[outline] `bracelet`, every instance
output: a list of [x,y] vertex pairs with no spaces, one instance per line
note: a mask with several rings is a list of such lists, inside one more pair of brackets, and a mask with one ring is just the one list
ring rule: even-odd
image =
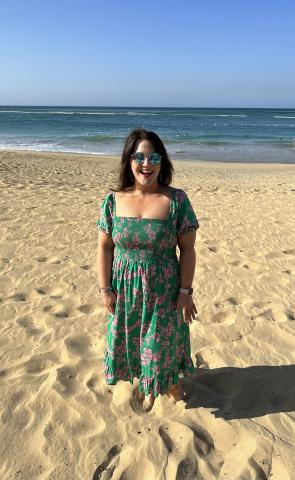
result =
[[110,287],[100,287],[98,288],[99,292],[99,293],[104,292],[112,291],[112,288]]

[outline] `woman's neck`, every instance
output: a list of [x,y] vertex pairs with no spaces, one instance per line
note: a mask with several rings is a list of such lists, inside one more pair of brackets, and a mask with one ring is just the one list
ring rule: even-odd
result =
[[133,187],[133,191],[139,194],[143,194],[141,195],[152,193],[158,193],[163,190],[162,189],[163,187],[157,182],[154,183],[154,184],[146,186],[140,184],[136,182]]

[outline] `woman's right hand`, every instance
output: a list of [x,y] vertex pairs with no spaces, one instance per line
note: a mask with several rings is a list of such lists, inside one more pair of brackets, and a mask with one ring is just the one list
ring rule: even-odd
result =
[[116,301],[116,296],[114,292],[112,291],[110,292],[102,292],[101,297],[102,297],[102,301],[104,305],[110,313],[114,314],[115,313]]

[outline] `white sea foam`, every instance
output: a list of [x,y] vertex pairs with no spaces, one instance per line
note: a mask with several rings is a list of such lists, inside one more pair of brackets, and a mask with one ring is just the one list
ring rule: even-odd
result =
[[[69,111],[39,110],[32,111],[16,110],[0,110],[0,114],[3,113],[35,114],[69,115],[107,115],[114,116],[118,115],[139,116],[155,116],[159,115],[174,116],[189,116],[212,117],[247,117],[247,115],[241,114],[210,114],[188,113],[158,112],[154,113],[150,112],[115,112],[101,112],[96,111],[92,112],[87,111]],[[280,117],[283,118],[295,118],[295,117]]]
[[294,119],[295,117],[295,116],[273,116],[273,118],[277,118],[290,119]]
[[109,155],[116,155],[119,153],[114,153],[98,151],[89,151],[81,149],[68,148],[64,147],[57,146],[51,145],[53,146],[48,146],[47,144],[41,145],[36,146],[36,144],[22,144],[14,145],[0,144],[0,150],[24,150],[40,152],[67,153],[72,153],[96,155],[102,155],[100,156]]
[[0,110],[0,113],[11,113],[32,114],[50,114],[71,115],[125,115],[125,113],[117,112],[76,112],[56,111],[33,111],[13,110]]

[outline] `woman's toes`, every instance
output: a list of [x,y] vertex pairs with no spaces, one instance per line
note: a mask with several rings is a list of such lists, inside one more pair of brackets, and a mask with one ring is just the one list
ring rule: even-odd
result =
[[144,392],[139,391],[139,390],[137,387],[133,392],[133,397],[137,400],[141,402],[144,400],[145,396]]
[[147,412],[151,410],[153,406],[155,398],[153,394],[149,394],[148,396],[145,396],[145,398],[143,402],[143,411]]
[[144,392],[140,392],[139,390],[138,395],[138,397],[140,401],[144,401],[145,397],[145,396]]
[[184,393],[180,384],[175,384],[177,385],[172,385],[170,389],[169,396],[176,402],[177,402],[184,399],[185,398]]

